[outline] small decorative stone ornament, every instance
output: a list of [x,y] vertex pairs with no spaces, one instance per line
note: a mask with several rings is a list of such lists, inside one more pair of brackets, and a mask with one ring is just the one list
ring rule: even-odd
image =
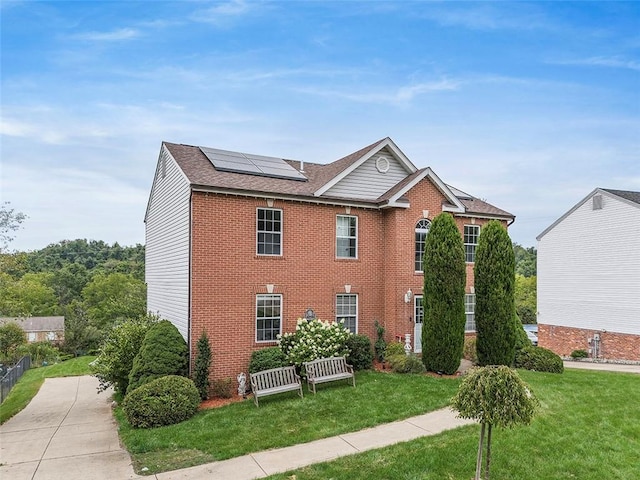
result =
[[244,399],[246,396],[246,374],[242,371],[237,377],[238,385],[239,383],[238,390],[238,395],[243,397]]
[[405,353],[407,356],[410,355],[411,351],[411,334],[405,334],[405,343],[404,347]]

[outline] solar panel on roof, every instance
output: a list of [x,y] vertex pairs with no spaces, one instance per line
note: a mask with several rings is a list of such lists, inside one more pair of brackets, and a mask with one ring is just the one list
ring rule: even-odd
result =
[[278,158],[258,155],[248,154],[204,147],[199,147],[200,149],[211,162],[216,169],[222,171],[247,174],[302,181],[307,181],[307,178],[282,159]]

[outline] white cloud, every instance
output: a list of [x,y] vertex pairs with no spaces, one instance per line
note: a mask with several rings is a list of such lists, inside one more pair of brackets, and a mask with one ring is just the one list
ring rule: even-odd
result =
[[140,36],[140,32],[138,30],[130,28],[121,28],[112,31],[102,32],[92,31],[94,32],[86,32],[73,35],[73,38],[81,40],[100,42],[113,42],[133,39]]
[[558,65],[577,66],[588,66],[612,68],[623,69],[627,69],[635,71],[640,71],[640,61],[627,59],[621,56],[614,56],[610,57],[600,56],[591,57],[582,59],[566,60],[561,60],[551,61],[550,63]]
[[345,90],[341,91],[327,88],[315,87],[299,87],[297,90],[304,93],[327,97],[347,100],[360,103],[383,104],[398,106],[405,106],[418,97],[425,94],[437,92],[455,91],[459,89],[460,82],[448,79],[438,80],[439,81],[416,83],[404,86],[392,87],[387,91],[382,91],[381,86],[374,91],[349,91]]
[[220,3],[210,8],[199,10],[193,13],[190,18],[194,21],[206,23],[216,26],[224,26],[235,20],[238,17],[244,16],[251,11],[250,5],[243,0],[231,0],[226,2]]

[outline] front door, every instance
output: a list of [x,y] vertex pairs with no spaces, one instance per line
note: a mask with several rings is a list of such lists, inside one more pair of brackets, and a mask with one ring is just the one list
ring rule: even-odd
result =
[[414,352],[419,354],[422,350],[422,328],[424,315],[423,304],[423,295],[414,295],[414,333],[413,337],[414,341]]

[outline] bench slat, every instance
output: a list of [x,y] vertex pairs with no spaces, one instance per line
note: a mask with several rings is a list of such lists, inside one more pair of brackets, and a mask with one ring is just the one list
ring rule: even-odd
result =
[[295,367],[291,366],[287,366],[263,371],[250,374],[250,380],[256,406],[259,406],[258,397],[289,391],[298,390],[300,397],[303,397],[302,385],[300,378],[295,371]]
[[317,359],[304,364],[307,375],[307,382],[309,390],[316,394],[315,384],[342,379],[351,379],[355,388],[355,377],[352,366],[347,364],[345,357],[331,357],[327,358]]

